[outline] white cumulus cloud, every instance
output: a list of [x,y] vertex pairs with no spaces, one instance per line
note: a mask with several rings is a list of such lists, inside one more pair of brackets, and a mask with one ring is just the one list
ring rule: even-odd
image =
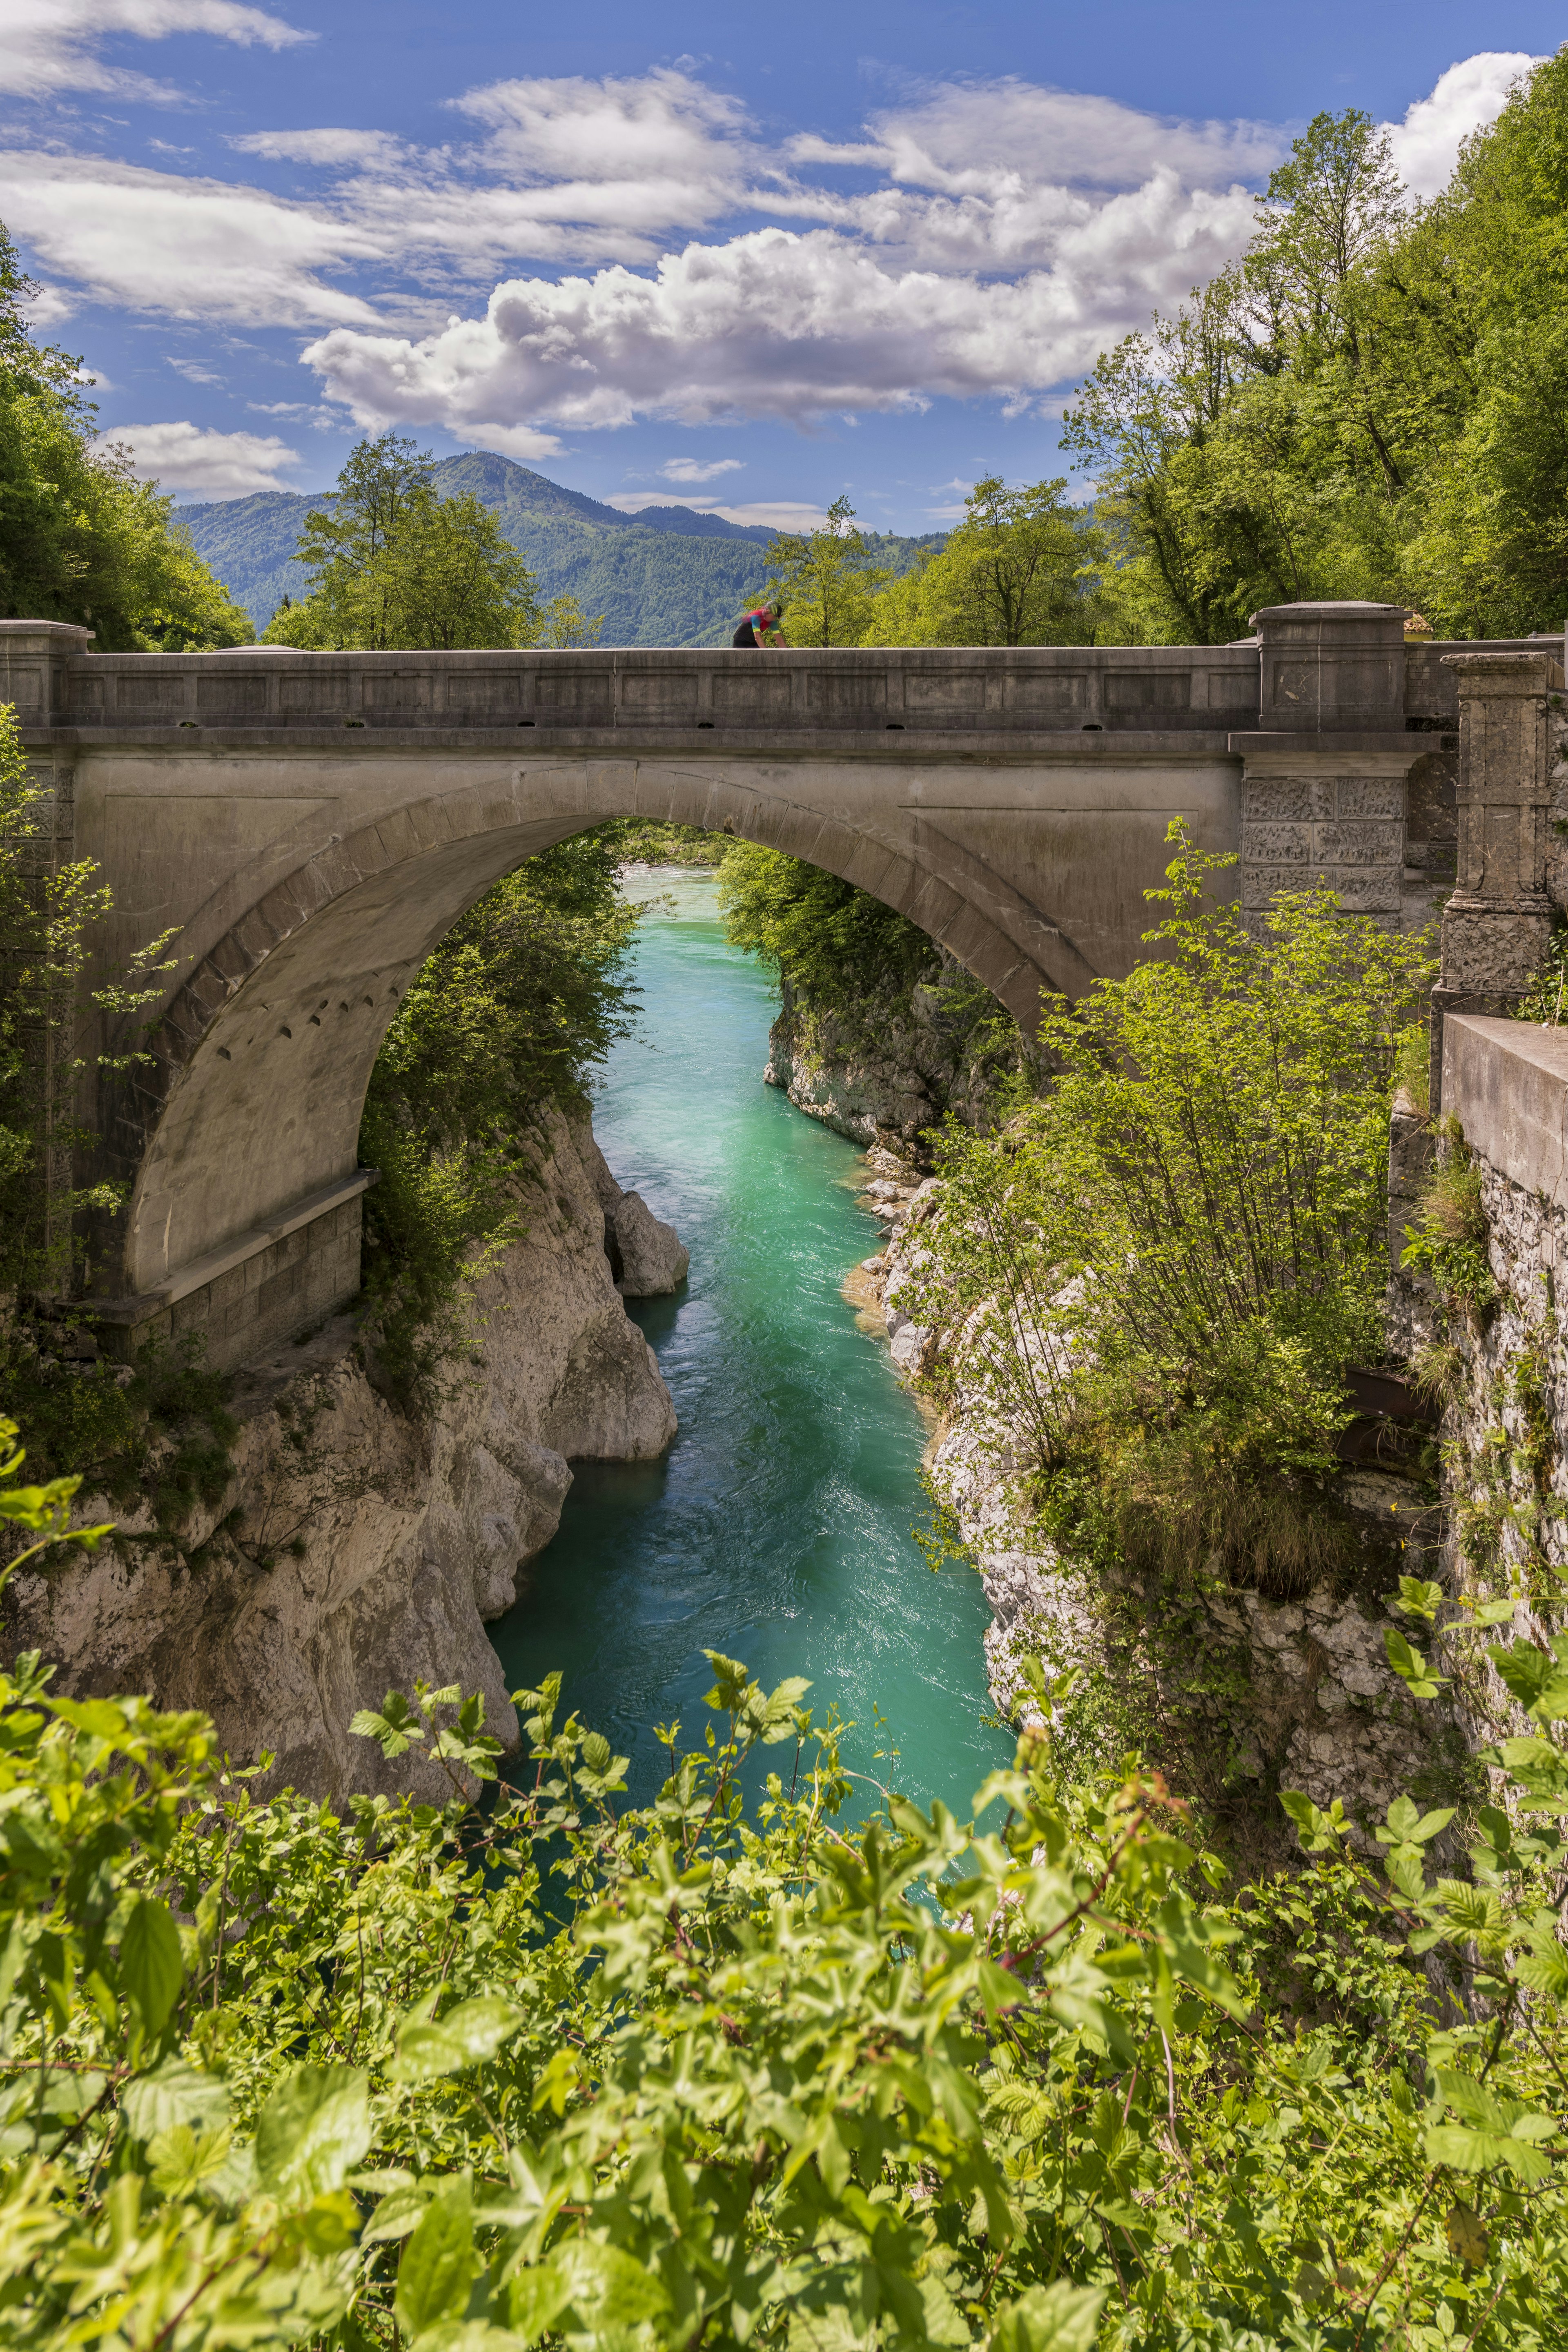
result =
[[381,245],[350,226],[256,189],[212,179],[176,175],[107,160],[13,150],[0,152],[0,219],[55,271],[106,304],[192,320],[282,323],[376,322],[378,311],[363,298],[328,284],[316,273],[381,254]]
[[732,471],[744,469],[744,461],[730,458],[714,461],[702,461],[682,458],[668,460],[658,469],[660,477],[669,482],[685,485],[701,484]]
[[494,289],[485,313],[421,339],[339,329],[305,350],[328,391],[367,425],[400,418],[480,439],[511,420],[579,429],[624,425],[648,411],[698,424],[737,415],[798,420],[826,412],[910,407],[936,395],[1026,397],[1087,366],[1105,341],[1219,266],[1250,223],[1253,200],[1243,193],[1184,192],[1169,171],[1159,171],[1143,188],[1116,197],[1062,231],[1053,266],[1002,279],[963,270],[900,268],[866,243],[833,230],[767,227],[663,257],[651,276],[614,265],[589,277],[510,278]]
[[390,134],[374,130],[326,127],[310,130],[258,132],[230,136],[228,143],[237,150],[269,160],[291,161],[330,168],[395,165],[405,152],[404,142]]
[[165,488],[226,498],[280,488],[277,476],[300,463],[299,454],[277,436],[201,428],[188,421],[119,425],[100,437],[106,446],[120,446],[130,452],[132,471],[138,479],[157,481]]
[[1484,52],[1447,68],[1427,97],[1412,104],[1400,125],[1390,126],[1394,160],[1403,180],[1414,194],[1426,198],[1438,193],[1452,173],[1463,138],[1497,119],[1517,80],[1539,60],[1523,52]]
[[[60,282],[132,310],[314,331],[304,359],[360,424],[435,426],[528,460],[559,454],[561,434],[660,415],[696,425],[751,415],[796,422],[983,395],[1037,409],[1112,341],[1179,300],[1239,250],[1252,231],[1259,189],[1289,142],[1283,129],[1251,121],[1184,121],[1014,79],[931,84],[871,116],[857,142],[768,141],[737,99],[706,87],[685,64],[637,77],[508,79],[453,100],[467,137],[423,150],[376,131],[337,127],[249,132],[232,142],[246,152],[321,173],[300,196],[49,150],[0,157],[0,213]],[[1490,51],[1454,65],[1391,131],[1402,172],[1418,191],[1441,183],[1465,133],[1495,117],[1526,58]],[[219,0],[114,0],[93,25],[193,26],[256,39],[282,22]],[[715,472],[665,473],[695,485]],[[38,13],[45,0],[0,0]]]
[[115,35],[153,41],[176,34],[203,34],[247,47],[259,43],[276,51],[316,37],[263,9],[229,0],[0,0],[0,41],[5,54],[5,90],[13,97],[42,97],[70,89],[144,99],[172,99],[178,95],[135,71],[106,63],[98,52]]

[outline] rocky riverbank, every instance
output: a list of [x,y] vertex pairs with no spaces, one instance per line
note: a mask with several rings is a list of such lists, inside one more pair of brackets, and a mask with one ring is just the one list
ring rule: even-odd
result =
[[927,1160],[927,1134],[950,1113],[976,1129],[987,1124],[999,1076],[1017,1064],[1016,1037],[999,1006],[948,958],[937,978],[876,1001],[874,1020],[863,1005],[805,1009],[784,979],[780,1013],[771,1029],[764,1082],[784,1089],[797,1108],[847,1138],[923,1167]]
[[677,1420],[651,1350],[622,1300],[676,1288],[688,1269],[679,1238],[611,1176],[587,1122],[552,1117],[541,1177],[521,1203],[527,1229],[473,1294],[473,1343],[467,1360],[447,1367],[443,1396],[429,1412],[405,1412],[383,1393],[353,1313],[244,1369],[229,1407],[238,1424],[226,1490],[164,1540],[149,1506],[127,1514],[83,1496],[87,1519],[119,1517],[120,1533],[96,1554],[16,1578],[10,1589],[6,1644],[62,1661],[58,1687],[76,1695],[146,1690],[161,1706],[204,1708],[237,1761],[274,1753],[271,1782],[337,1798],[353,1790],[425,1789],[405,1759],[388,1766],[372,1743],[348,1734],[353,1713],[417,1680],[483,1692],[490,1728],[513,1744],[517,1724],[484,1623],[509,1610],[558,1526],[574,1458],[649,1460],[669,1445]]
[[940,1212],[942,1186],[889,1153],[868,1153],[867,1203],[886,1225],[887,1242],[851,1276],[847,1295],[882,1323],[900,1377],[912,1383],[941,1366],[945,1402],[925,1462],[937,1497],[981,1577],[993,1618],[984,1638],[991,1694],[1000,1714],[1016,1721],[1038,1708],[1027,1661],[1041,1660],[1047,1678],[1077,1667],[1082,1681],[1058,1724],[1068,1745],[1098,1746],[1111,1763],[1118,1745],[1135,1746],[1179,1788],[1197,1789],[1240,1857],[1257,1867],[1284,1860],[1294,1841],[1275,1800],[1279,1789],[1299,1789],[1325,1809],[1338,1797],[1358,1823],[1363,1842],[1402,1790],[1431,1790],[1433,1803],[1466,1776],[1472,1741],[1455,1711],[1442,1703],[1416,1706],[1387,1662],[1384,1598],[1402,1571],[1419,1573],[1426,1516],[1409,1482],[1369,1469],[1348,1469],[1338,1483],[1338,1503],[1359,1538],[1360,1569],[1284,1599],[1248,1590],[1163,1592],[1131,1579],[1110,1593],[1049,1546],[1030,1540],[1015,1498],[1025,1463],[1019,1433],[998,1408],[990,1369],[967,1324],[950,1328],[911,1318],[930,1219]]

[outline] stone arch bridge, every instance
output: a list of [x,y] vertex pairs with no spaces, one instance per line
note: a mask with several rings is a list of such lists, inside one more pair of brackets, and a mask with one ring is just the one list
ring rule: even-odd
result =
[[1288,606],[1258,616],[1258,636],[1226,647],[418,653],[306,653],[263,647],[191,655],[94,655],[85,629],[0,621],[0,700],[14,703],[50,821],[49,856],[95,860],[116,899],[104,970],[173,927],[178,961],[151,1033],[152,1060],[79,1106],[82,1123],[102,1139],[92,1170],[122,1179],[129,1194],[95,1276],[95,1312],[123,1346],[154,1332],[198,1331],[222,1367],[316,1321],[357,1288],[361,1192],[356,1140],[367,1077],[402,990],[444,931],[492,881],[533,853],[605,818],[632,814],[724,829],[812,860],[923,925],[1027,1024],[1044,988],[1074,995],[1135,960],[1170,817],[1184,814],[1201,846],[1238,853],[1244,900],[1322,876],[1352,904],[1393,920],[1425,920],[1452,851],[1455,697],[1436,646],[1405,648],[1401,607]]

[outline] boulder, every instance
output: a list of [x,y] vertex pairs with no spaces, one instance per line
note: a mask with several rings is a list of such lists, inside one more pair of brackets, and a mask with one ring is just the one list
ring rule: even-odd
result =
[[656,1217],[637,1192],[622,1191],[595,1142],[593,1147],[593,1176],[604,1218],[604,1246],[621,1296],[632,1297],[667,1295],[676,1290],[688,1276],[690,1255],[673,1227]]
[[624,1297],[636,1297],[671,1294],[687,1278],[690,1256],[673,1226],[655,1217],[638,1193],[625,1192],[612,1212],[606,1213],[606,1228],[614,1236],[621,1265],[617,1287]]

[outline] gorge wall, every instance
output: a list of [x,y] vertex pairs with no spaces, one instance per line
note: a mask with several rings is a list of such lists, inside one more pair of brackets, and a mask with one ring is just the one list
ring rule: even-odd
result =
[[78,1498],[88,1521],[117,1517],[120,1531],[98,1551],[16,1577],[7,1593],[6,1646],[63,1661],[56,1686],[77,1695],[146,1690],[161,1706],[205,1709],[237,1762],[275,1753],[268,1782],[337,1798],[353,1790],[447,1793],[346,1728],[355,1710],[424,1681],[483,1693],[490,1729],[513,1745],[517,1721],[484,1623],[508,1611],[558,1526],[574,1458],[652,1459],[670,1444],[676,1417],[651,1350],[622,1299],[674,1288],[686,1274],[686,1254],[674,1234],[610,1176],[585,1116],[572,1123],[552,1112],[540,1176],[521,1201],[526,1230],[475,1289],[469,1356],[447,1367],[438,1403],[406,1412],[382,1392],[354,1314],[342,1313],[304,1340],[278,1348],[239,1373],[229,1408],[238,1423],[226,1489],[165,1540],[149,1503],[128,1514],[85,1495]]
[[1170,1591],[1129,1571],[1114,1591],[1029,1532],[1016,1496],[1027,1449],[998,1401],[991,1367],[967,1323],[946,1328],[910,1319],[924,1259],[923,1226],[942,1207],[938,1181],[872,1200],[889,1228],[888,1244],[862,1266],[855,1296],[881,1313],[900,1376],[911,1381],[943,1359],[949,1397],[926,1455],[932,1491],[982,1580],[993,1619],[984,1639],[992,1698],[1002,1717],[1016,1721],[1037,1708],[1025,1662],[1038,1657],[1051,1677],[1075,1667],[1083,1680],[1067,1708],[1052,1710],[1067,1756],[1091,1748],[1110,1767],[1123,1748],[1135,1748],[1179,1790],[1196,1796],[1237,1857],[1252,1867],[1269,1867],[1287,1858],[1294,1835],[1274,1799],[1280,1789],[1299,1789],[1325,1809],[1340,1798],[1369,1844],[1373,1826],[1404,1789],[1440,1792],[1465,1776],[1470,1743],[1452,1707],[1415,1704],[1387,1662],[1384,1598],[1402,1572],[1421,1573],[1432,1533],[1430,1513],[1411,1482],[1366,1466],[1345,1471],[1336,1501],[1352,1538],[1347,1567],[1284,1597],[1245,1589]]
[[918,1169],[930,1163],[925,1136],[950,1112],[974,1127],[984,1127],[1000,1075],[1019,1066],[1021,1052],[1016,1033],[1004,1010],[945,955],[932,975],[910,984],[893,983],[867,999],[807,1006],[784,979],[781,983],[781,1011],[771,1030],[764,1082],[783,1088],[796,1107],[838,1133],[867,1147],[878,1146]]

